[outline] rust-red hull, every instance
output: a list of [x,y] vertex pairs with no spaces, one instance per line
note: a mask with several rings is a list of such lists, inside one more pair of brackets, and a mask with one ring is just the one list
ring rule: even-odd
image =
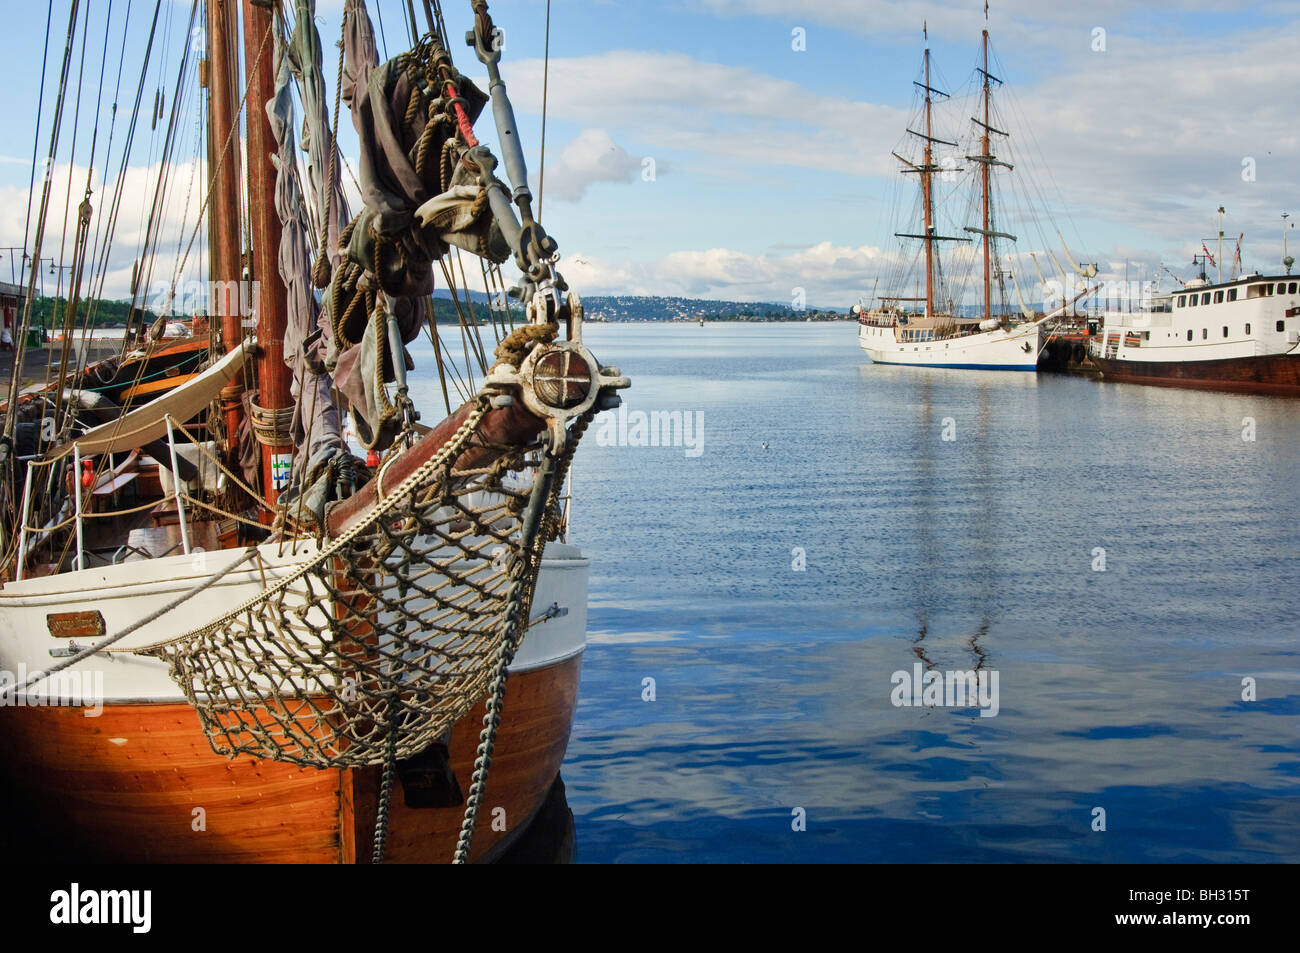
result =
[[[370,863],[380,769],[315,769],[244,757],[229,762],[211,751],[194,712],[186,703],[107,705],[95,719],[76,707],[0,708],[0,745],[11,802],[4,818],[10,854],[28,859],[101,862]],[[576,703],[581,655],[544,668],[512,675],[473,843],[472,860],[491,860],[525,829],[552,786],[564,756]],[[453,855],[464,807],[408,808],[399,778],[392,795],[385,861],[412,863],[448,862]],[[452,728],[449,758],[462,792],[468,792],[484,709],[482,701]]]
[[1271,355],[1207,361],[1179,362],[1146,362],[1092,357],[1093,362],[1100,368],[1103,380],[1167,386],[1286,396],[1300,396],[1300,355]]

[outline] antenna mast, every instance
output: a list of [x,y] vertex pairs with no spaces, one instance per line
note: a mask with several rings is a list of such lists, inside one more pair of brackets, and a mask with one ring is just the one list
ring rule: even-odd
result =
[[1288,255],[1287,240],[1287,219],[1291,216],[1286,212],[1282,212],[1283,228],[1282,234],[1283,242],[1283,262],[1287,275],[1291,275],[1291,269],[1294,263],[1294,258]]
[[1216,283],[1222,283],[1223,240],[1224,235],[1223,228],[1223,217],[1225,210],[1224,206],[1219,206],[1217,210],[1218,216],[1218,244],[1216,264]]

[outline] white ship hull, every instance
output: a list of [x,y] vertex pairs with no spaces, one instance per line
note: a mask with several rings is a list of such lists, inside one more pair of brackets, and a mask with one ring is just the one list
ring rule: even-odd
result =
[[897,327],[859,323],[859,343],[874,363],[951,368],[993,370],[1035,371],[1042,342],[1042,322],[1027,323],[1009,329],[1003,328],[951,338],[919,341],[898,340]]
[[[60,638],[51,634],[50,615],[60,613],[101,613],[105,634],[110,636],[178,599],[181,595],[237,557],[237,552],[217,552],[199,556],[173,555],[12,582],[0,589],[0,679],[10,686],[61,661],[50,649],[85,648],[99,640],[94,637]],[[184,702],[184,695],[169,674],[167,664],[159,659],[117,651],[88,658],[23,692],[7,694],[5,703],[12,706],[68,704],[90,707],[103,704]],[[516,673],[552,666],[582,654],[586,643],[588,561],[575,546],[552,542],[546,548],[533,601],[534,620],[554,603],[567,612],[533,626],[523,640],[509,671]],[[311,546],[292,557],[272,542],[259,547],[259,561],[247,564],[114,645],[114,649],[128,649],[162,641],[221,616],[289,573],[315,552]]]
[[1112,361],[1154,364],[1198,363],[1268,357],[1300,353],[1300,281],[1288,277],[1269,278],[1253,275],[1218,284],[1206,284],[1162,297],[1162,310],[1105,313],[1100,335],[1092,342],[1092,356]]

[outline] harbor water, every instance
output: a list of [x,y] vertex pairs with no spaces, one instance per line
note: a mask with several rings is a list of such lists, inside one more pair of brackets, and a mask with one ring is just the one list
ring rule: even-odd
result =
[[[1300,571],[1300,404],[1284,399],[1149,388],[1060,376],[876,366],[856,346],[856,325],[850,324],[588,324],[585,339],[596,355],[632,377],[624,413],[598,416],[576,457],[572,538],[591,558],[589,634],[577,714],[562,773],[575,819],[578,862],[687,861],[1300,861],[1300,656],[1296,620]],[[958,706],[908,695],[930,673],[974,673],[996,702]],[[637,415],[658,412],[654,442]],[[427,400],[437,383],[420,381]]]

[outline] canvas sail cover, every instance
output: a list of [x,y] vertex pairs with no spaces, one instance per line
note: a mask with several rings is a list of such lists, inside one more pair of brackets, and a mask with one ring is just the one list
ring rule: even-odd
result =
[[75,445],[83,456],[131,451],[166,436],[168,415],[175,426],[188,421],[207,408],[219,395],[220,391],[241,374],[251,343],[245,342],[194,378],[162,396],[122,415],[46,452],[41,462],[51,462],[72,454]]

